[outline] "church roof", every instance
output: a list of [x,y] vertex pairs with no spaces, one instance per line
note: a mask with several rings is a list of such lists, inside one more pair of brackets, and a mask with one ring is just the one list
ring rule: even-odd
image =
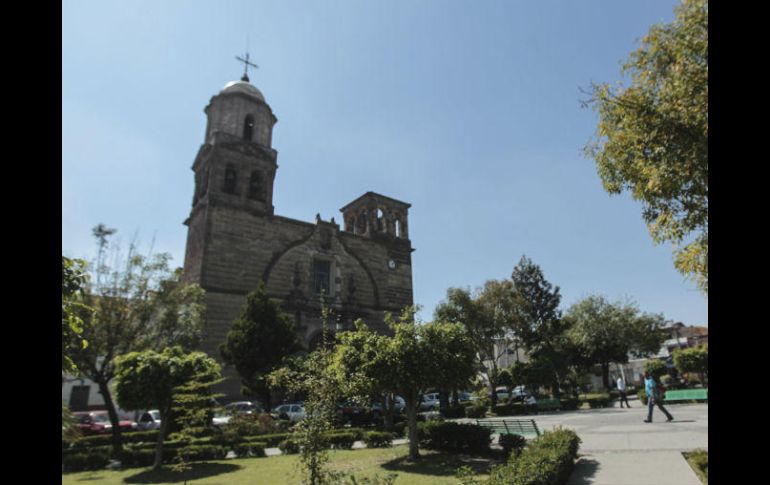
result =
[[402,207],[407,210],[411,205],[411,204],[388,197],[371,191],[369,191],[346,205],[340,209],[339,208],[340,212],[345,212],[348,208],[352,206],[357,205],[363,201],[373,200],[376,201],[381,201]]
[[220,94],[242,93],[256,98],[263,102],[265,102],[264,96],[262,94],[257,88],[248,82],[241,80],[235,81],[228,82],[220,92]]

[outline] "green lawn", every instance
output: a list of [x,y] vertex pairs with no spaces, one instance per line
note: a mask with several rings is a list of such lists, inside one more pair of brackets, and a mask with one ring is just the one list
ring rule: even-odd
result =
[[687,461],[693,469],[700,480],[704,485],[708,485],[708,452],[702,449],[697,449],[690,452],[685,452],[683,454]]
[[[184,484],[185,477],[190,485],[235,485],[274,484],[279,485],[299,483],[297,455],[260,458],[234,459],[194,464],[194,468],[183,475],[166,470],[155,473],[146,468],[137,468],[119,471],[100,471],[62,474],[62,485],[89,484],[121,485],[126,484]],[[459,484],[454,477],[455,469],[463,465],[469,465],[480,473],[486,473],[490,466],[497,463],[492,459],[434,452],[421,450],[422,459],[416,463],[410,463],[405,460],[408,450],[407,444],[387,449],[365,449],[345,451],[330,451],[332,469],[353,473],[358,477],[397,473],[396,485],[437,484]]]

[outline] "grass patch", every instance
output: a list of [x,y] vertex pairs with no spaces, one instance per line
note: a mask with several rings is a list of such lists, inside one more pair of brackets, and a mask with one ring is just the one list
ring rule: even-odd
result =
[[697,449],[690,452],[684,452],[683,455],[693,469],[700,480],[704,485],[708,485],[708,450]]
[[[105,470],[62,474],[62,485],[83,485],[89,483],[98,483],[102,485],[149,484],[158,485],[187,483],[191,485],[252,485],[256,483],[268,485],[283,485],[301,482],[298,472],[299,460],[297,455],[259,458],[232,459],[193,464],[193,469],[183,474],[173,472],[166,467],[157,473],[147,468],[137,468],[117,471]],[[381,476],[396,472],[398,485],[432,485],[457,484],[454,471],[462,465],[470,466],[483,477],[487,476],[490,467],[499,463],[494,458],[445,453],[421,450],[422,459],[414,463],[406,460],[408,445],[398,445],[391,448],[379,449],[339,450],[331,451],[331,469],[355,474],[357,478]]]

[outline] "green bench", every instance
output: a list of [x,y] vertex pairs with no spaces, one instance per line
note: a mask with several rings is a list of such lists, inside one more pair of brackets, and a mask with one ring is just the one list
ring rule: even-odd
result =
[[559,399],[543,399],[537,401],[536,406],[537,404],[537,410],[540,411],[559,410],[561,406],[561,403]]
[[540,436],[540,432],[534,420],[530,419],[489,418],[476,420],[477,425],[490,429],[492,433],[501,434],[515,434],[523,436],[530,436],[528,435]]
[[666,391],[664,401],[665,403],[681,401],[703,400],[708,401],[708,388],[704,389],[696,389],[674,390],[670,390]]

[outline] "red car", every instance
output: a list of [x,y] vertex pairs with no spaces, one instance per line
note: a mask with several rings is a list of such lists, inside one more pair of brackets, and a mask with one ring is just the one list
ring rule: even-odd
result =
[[[111,432],[112,426],[107,411],[88,411],[86,412],[77,412],[73,413],[78,427],[84,435],[107,433]],[[137,423],[129,420],[120,420],[119,425],[122,432],[137,430]]]

